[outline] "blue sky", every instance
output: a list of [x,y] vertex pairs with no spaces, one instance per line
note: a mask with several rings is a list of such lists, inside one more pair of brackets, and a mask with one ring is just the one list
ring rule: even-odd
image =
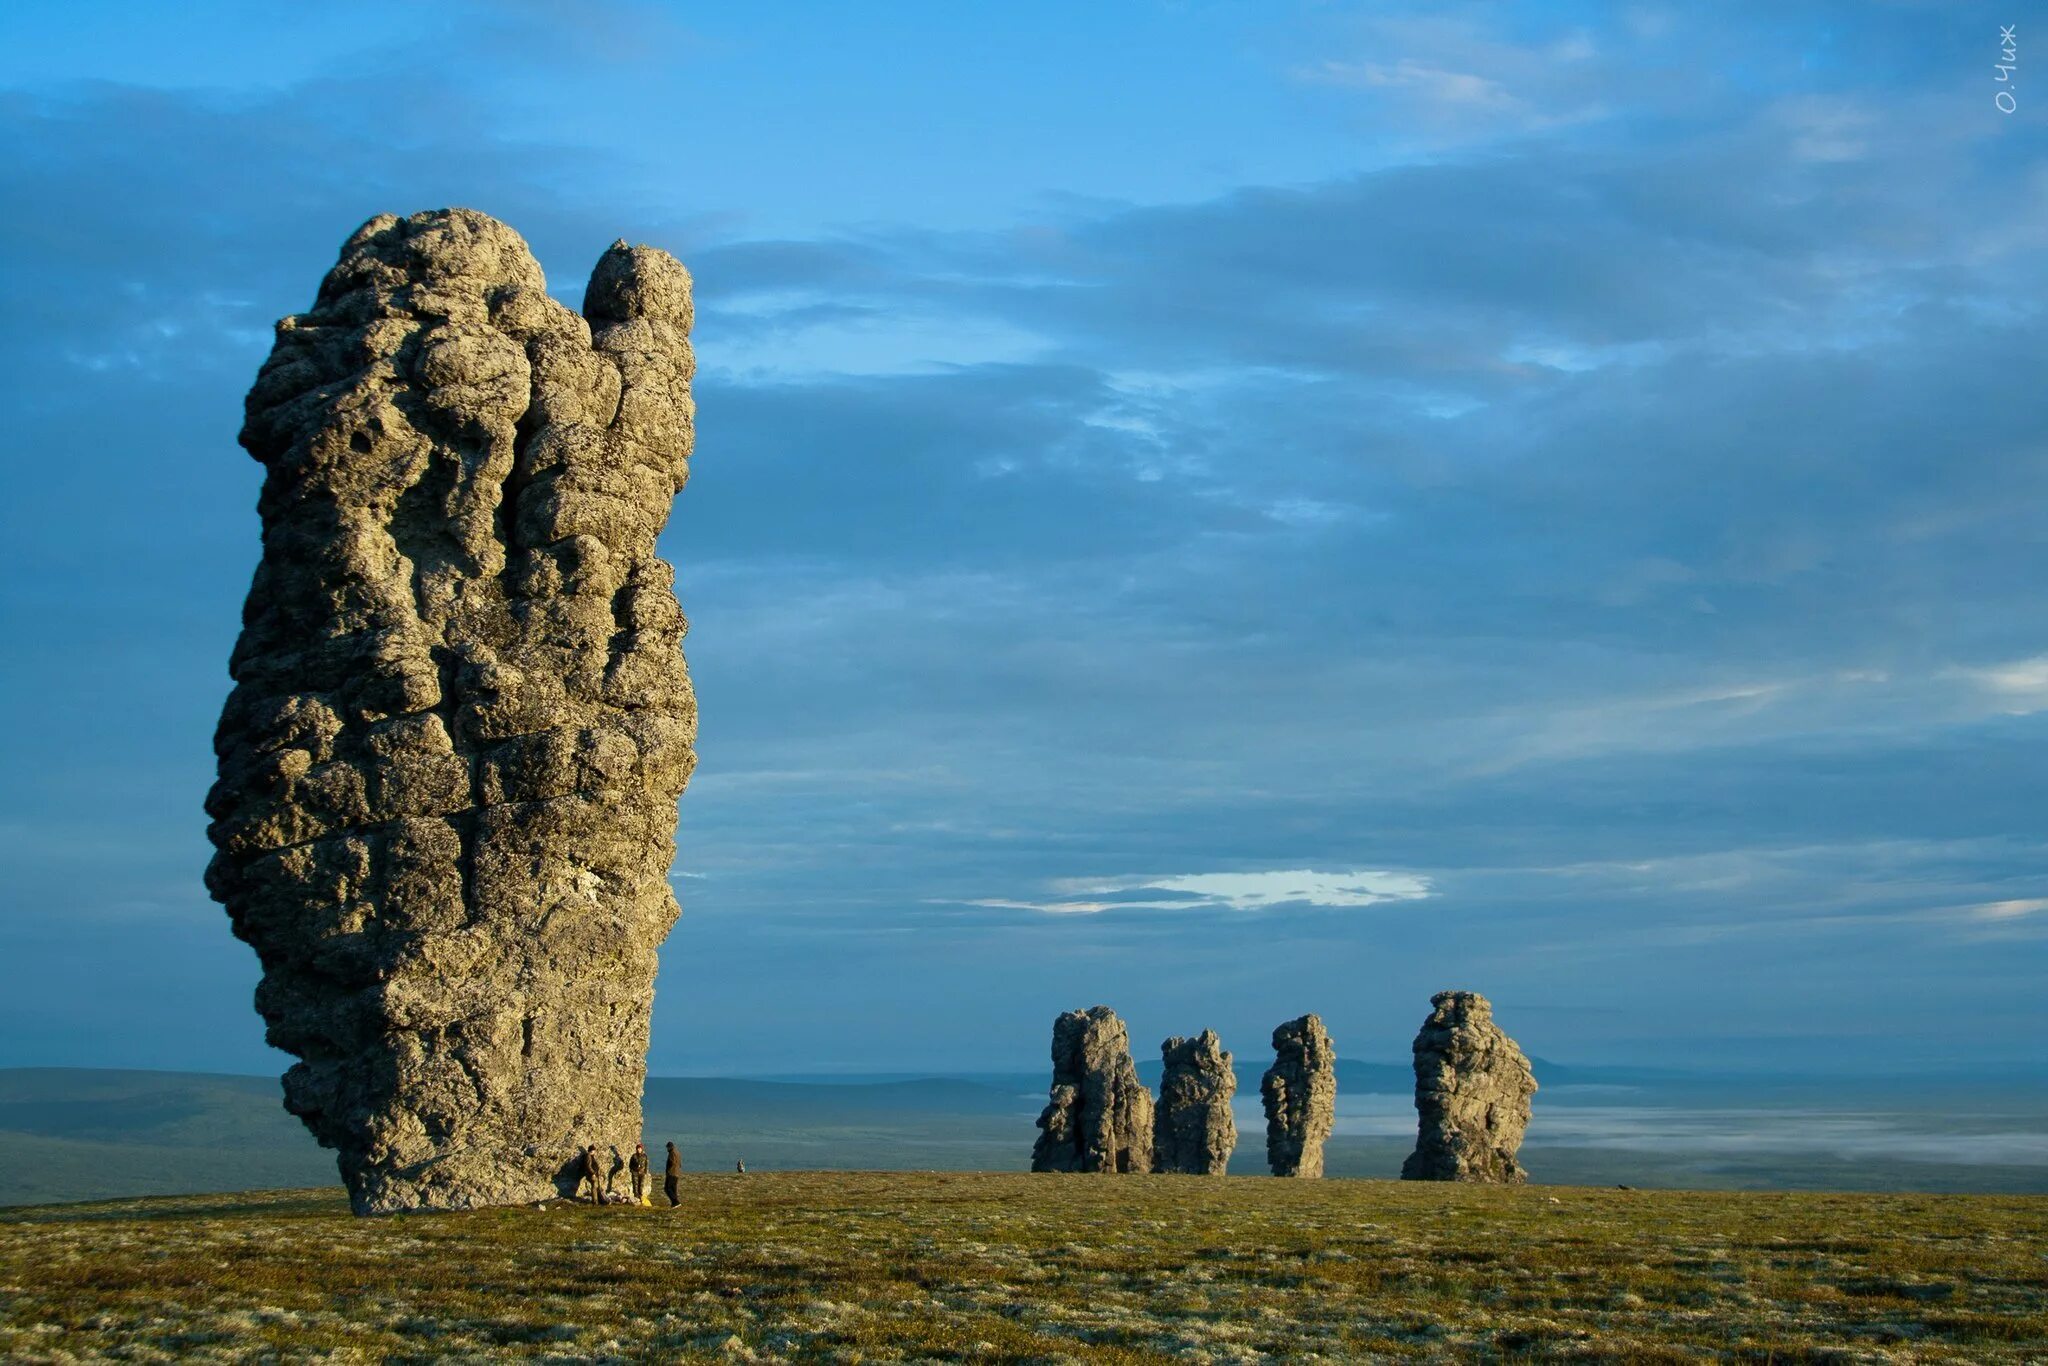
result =
[[1254,1057],[1278,1020],[1318,1010],[1348,1057],[1399,1059],[1438,988],[1482,989],[1529,1051],[1558,1060],[1862,1071],[2035,1061],[2047,1023],[2048,372],[2048,151],[2024,26],[2014,114],[1993,106],[2000,11],[1970,3],[1631,5],[574,5],[13,4],[0,13],[0,272],[12,474],[0,511],[0,702],[0,1062],[272,1069],[249,998],[256,966],[200,886],[211,733],[257,544],[257,469],[233,439],[273,318],[304,307],[347,233],[373,213],[466,204],[514,224],[568,302],[615,236],[671,249],[698,280],[699,455],[668,532],[703,712],[700,766],[680,809],[680,923],[664,948],[651,1065],[662,1073],[1039,1066],[1055,1012],[1107,1001],[1140,1043],[1209,1026]]

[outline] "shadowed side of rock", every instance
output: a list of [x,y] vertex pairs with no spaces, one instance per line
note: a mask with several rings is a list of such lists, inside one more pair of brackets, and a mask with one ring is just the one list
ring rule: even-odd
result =
[[1053,1076],[1048,1103],[1037,1122],[1041,1132],[1034,1146],[1031,1170],[1039,1172],[1144,1173],[1152,1169],[1153,1103],[1132,1062],[1126,1026],[1107,1006],[1064,1013],[1055,1020],[1052,1043]]
[[358,1213],[500,1204],[567,1192],[575,1149],[637,1136],[657,948],[678,913],[668,881],[678,800],[694,763],[696,708],[679,646],[686,625],[655,541],[687,476],[693,433],[690,276],[666,253],[618,242],[596,264],[580,315],[555,301],[520,235],[484,214],[455,209],[372,219],[349,239],[308,312],[284,319],[248,400],[241,444],[263,465],[263,549],[230,668],[235,683],[218,727],[209,887],[262,962],[257,999],[272,1044],[302,1059],[285,1076],[286,1103],[338,1157]]
[[1507,1184],[1524,1182],[1527,1175],[1516,1157],[1532,1114],[1531,1099],[1537,1088],[1530,1065],[1518,1046],[1493,1022],[1490,1002],[1478,993],[1448,990],[1432,997],[1432,1011],[1413,1044],[1418,1130],[1417,1148],[1403,1164],[1402,1179]]
[[1262,1077],[1261,1094],[1267,1121],[1267,1153],[1272,1174],[1283,1177],[1320,1178],[1323,1173],[1323,1148],[1333,1126],[1336,1085],[1334,1047],[1318,1016],[1309,1014],[1275,1028],[1272,1039],[1276,1060]]
[[1236,1087],[1232,1055],[1221,1048],[1219,1036],[1211,1029],[1194,1038],[1171,1037],[1162,1044],[1163,1075],[1154,1120],[1153,1170],[1162,1173],[1224,1175],[1238,1138],[1231,1107]]

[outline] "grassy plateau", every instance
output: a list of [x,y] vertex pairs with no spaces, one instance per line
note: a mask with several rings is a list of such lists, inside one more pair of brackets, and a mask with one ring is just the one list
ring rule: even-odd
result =
[[2048,1197],[1645,1191],[1550,1186],[1503,1189],[1374,1181],[941,1173],[794,1172],[689,1175],[681,1209],[554,1206],[358,1220],[327,1190],[174,1197],[0,1210],[0,1358],[11,1360],[555,1360],[1199,1362],[1501,1359],[1999,1362],[2048,1360]]

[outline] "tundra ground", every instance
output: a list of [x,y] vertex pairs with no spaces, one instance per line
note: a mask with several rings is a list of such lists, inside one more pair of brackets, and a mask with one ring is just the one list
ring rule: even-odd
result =
[[1474,1188],[1368,1181],[835,1172],[689,1176],[681,1209],[549,1207],[357,1220],[331,1192],[270,1192],[0,1210],[0,1357],[12,1361],[610,1359],[786,1361],[1210,1361],[1553,1358],[1592,1360],[2019,1361],[2048,1357],[2048,1197]]

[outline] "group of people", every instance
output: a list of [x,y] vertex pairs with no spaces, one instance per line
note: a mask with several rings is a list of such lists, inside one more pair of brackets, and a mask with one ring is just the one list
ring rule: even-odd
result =
[[[631,1204],[648,1205],[650,1159],[644,1143],[636,1143],[632,1155],[622,1162],[615,1147],[612,1153],[613,1161],[607,1171],[595,1144],[588,1145],[581,1156],[581,1178],[578,1184],[579,1195],[586,1187],[592,1204],[600,1204],[619,1198],[615,1189],[616,1177],[622,1166],[630,1174]],[[682,1166],[679,1152],[674,1141],[666,1145],[664,1189],[670,1207],[678,1207]]]
[[[636,1143],[630,1158],[622,1159],[615,1146],[612,1150],[612,1161],[607,1171],[595,1144],[587,1145],[581,1156],[577,1192],[580,1197],[586,1189],[592,1204],[627,1202],[638,1205],[649,1205],[650,1158],[643,1143]],[[666,1144],[664,1189],[670,1208],[678,1207],[682,1166],[678,1146],[672,1141]],[[623,1168],[630,1176],[630,1200],[616,1191],[616,1177]],[[747,1171],[743,1159],[736,1162],[736,1172],[743,1174]]]

